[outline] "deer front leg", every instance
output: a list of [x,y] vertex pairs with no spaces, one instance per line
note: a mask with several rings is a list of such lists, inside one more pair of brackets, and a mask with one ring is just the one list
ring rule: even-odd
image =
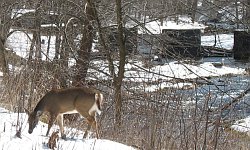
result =
[[87,129],[84,134],[83,138],[86,138],[87,135],[89,130],[90,130],[91,126],[96,132],[96,135],[98,139],[99,137],[99,132],[96,121],[95,117],[91,116],[89,116],[88,118],[87,116],[87,121],[88,125]]
[[47,137],[49,134],[49,132],[56,119],[56,115],[51,115],[50,113],[50,119],[49,120],[48,127],[46,135]]
[[66,134],[64,134],[63,120],[63,114],[59,114],[57,117],[57,121],[60,129],[61,134],[61,138],[65,140],[66,138]]

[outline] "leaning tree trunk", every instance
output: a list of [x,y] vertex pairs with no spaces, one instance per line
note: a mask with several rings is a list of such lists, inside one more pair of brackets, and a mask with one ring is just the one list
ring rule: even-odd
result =
[[[116,11],[117,15],[118,33],[119,53],[119,61],[118,74],[115,73],[115,69],[114,65],[113,60],[108,47],[106,43],[105,44],[104,34],[102,30],[101,23],[98,17],[97,11],[95,5],[94,6],[92,2],[92,7],[86,7],[86,12],[90,12],[86,14],[93,14],[91,15],[87,16],[92,18],[92,20],[96,20],[97,25],[100,38],[100,42],[104,49],[106,53],[109,64],[109,69],[110,73],[113,78],[113,80],[115,91],[114,97],[115,99],[115,124],[116,128],[120,127],[120,126],[122,122],[121,116],[122,118],[122,96],[121,98],[122,82],[124,77],[125,67],[126,53],[124,35],[123,25],[122,16],[122,11],[121,0],[116,0]],[[87,0],[90,5],[91,1],[92,0]]]
[[77,51],[78,57],[76,61],[76,67],[77,71],[75,77],[75,81],[74,85],[77,86],[81,86],[85,84],[85,80],[89,66],[90,56],[92,46],[93,36],[93,27],[91,23],[92,20],[94,20],[94,13],[92,4],[90,0],[88,0],[86,4],[85,10],[86,14],[86,18],[87,18],[84,23],[82,31],[82,37],[80,43],[80,50]]

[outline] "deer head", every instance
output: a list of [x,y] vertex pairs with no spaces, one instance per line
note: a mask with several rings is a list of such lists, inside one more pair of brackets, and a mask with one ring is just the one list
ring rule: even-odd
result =
[[39,118],[42,114],[42,112],[40,111],[34,112],[36,111],[31,112],[26,109],[25,110],[25,111],[28,115],[28,120],[29,128],[28,133],[31,134],[38,123],[39,119]]

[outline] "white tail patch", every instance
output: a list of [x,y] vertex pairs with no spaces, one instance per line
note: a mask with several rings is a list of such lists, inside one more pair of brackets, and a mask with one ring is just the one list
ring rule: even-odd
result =
[[99,98],[100,102],[100,105],[102,105],[103,101],[103,94],[100,93],[99,96],[100,94],[100,100]]
[[103,99],[103,94],[99,93],[96,93],[95,96],[95,101],[99,101],[99,104],[102,105]]
[[96,101],[93,106],[90,108],[89,113],[90,115],[96,112],[97,112],[98,115],[102,114],[101,113],[101,111],[98,107]]
[[98,94],[95,94],[95,102],[96,102],[99,109],[100,111],[102,109],[103,97],[104,96],[100,93],[96,93]]
[[89,114],[94,114],[92,113],[97,112],[98,115],[102,114],[101,113],[101,109],[100,111],[103,99],[103,95],[100,93],[96,93],[95,96],[95,102],[91,108],[90,107]]

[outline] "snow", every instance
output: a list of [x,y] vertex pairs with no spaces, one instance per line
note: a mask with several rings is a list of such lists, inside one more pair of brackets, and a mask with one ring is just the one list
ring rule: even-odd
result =
[[[239,120],[234,123],[235,124],[230,127],[233,129],[241,132],[245,132],[250,133],[250,116],[247,117],[247,118]],[[250,137],[250,134],[249,135]]]
[[12,14],[11,18],[13,19],[21,16],[26,13],[32,12],[36,12],[35,11],[34,9],[14,9],[12,10]]
[[[174,84],[170,82],[162,82],[158,83],[157,81],[169,81],[174,78],[185,79],[193,79],[203,77],[217,77],[229,74],[234,75],[245,74],[245,69],[238,64],[233,58],[219,58],[213,57],[215,58],[204,58],[199,61],[198,64],[189,64],[186,62],[181,62],[173,60],[160,65],[155,65],[150,68],[141,67],[143,66],[142,62],[138,61],[134,61],[130,60],[125,66],[125,76],[124,81],[130,81],[138,83],[146,83],[149,81],[153,82],[157,82],[157,85],[146,85],[148,86],[142,85],[141,89],[142,88],[146,88],[146,91],[152,92],[157,91],[164,88],[171,87],[178,87],[180,88],[187,85],[191,85],[188,83],[182,83]],[[103,61],[95,61],[91,63],[96,65],[101,71],[108,73],[107,62]],[[109,77],[93,69],[89,69],[90,74],[99,77],[103,79],[108,79]],[[213,64],[221,64],[221,67],[217,67]],[[118,64],[118,61],[113,63]],[[140,68],[136,67],[140,65]],[[93,79],[95,78],[90,78]]]
[[[24,32],[20,31],[16,31],[12,33],[8,38],[6,44],[7,48],[15,52],[16,54],[25,58],[28,58],[28,54],[30,45],[31,45],[32,34],[27,34]],[[14,30],[9,31],[11,32]]]
[[[8,38],[6,44],[7,48],[13,51],[18,55],[24,58],[28,58],[31,44],[32,34],[25,31],[15,31],[12,28],[11,32],[14,31],[9,37]],[[41,36],[41,40],[42,42],[41,46],[42,52],[42,58],[44,61],[47,57],[52,60],[55,54],[55,41],[56,37],[55,36],[51,36],[50,45],[50,50],[48,55],[47,53],[47,49],[49,38],[48,36]],[[34,50],[35,52],[35,47]]]
[[215,42],[215,37],[216,39],[216,43],[215,47],[224,48],[230,50],[234,49],[233,48],[234,40],[234,35],[232,34],[215,34],[217,35],[213,35],[201,36],[201,45],[206,46],[213,46]]
[[177,24],[176,22],[172,21],[168,21],[168,23],[167,21],[163,27],[163,29],[204,29],[205,27],[205,26],[196,22],[192,23],[188,22],[181,22]]
[[[28,134],[28,125],[27,120],[28,116],[26,114],[22,113],[19,114],[19,118],[20,122],[17,124],[18,117],[18,113],[13,113],[5,109],[0,107],[0,130],[1,128],[0,135],[0,149],[7,150],[17,150],[34,149],[38,150],[49,149],[47,145],[49,137],[44,136],[47,130],[47,125],[41,122],[39,122],[37,126],[34,130],[32,134]],[[119,143],[105,139],[82,139],[83,134],[80,134],[72,139],[62,140],[64,139],[59,139],[56,149],[61,150],[80,150],[84,149],[89,150],[118,150],[116,149],[123,150],[135,150],[132,147]],[[22,127],[21,134],[21,138],[16,137],[16,132],[19,127]],[[55,125],[54,125],[52,130],[56,131],[59,128]],[[80,131],[77,132],[81,133]]]
[[[202,24],[195,22],[193,24],[190,18],[190,17],[183,16],[179,16],[178,21],[180,22],[176,23],[176,22],[169,19],[168,20],[163,22],[163,25],[161,25],[160,21],[156,20],[157,21],[151,21],[145,24],[145,28],[152,34],[158,34],[162,33],[162,29],[204,29],[206,26]],[[140,29],[138,33],[140,34],[145,33],[144,29]]]

